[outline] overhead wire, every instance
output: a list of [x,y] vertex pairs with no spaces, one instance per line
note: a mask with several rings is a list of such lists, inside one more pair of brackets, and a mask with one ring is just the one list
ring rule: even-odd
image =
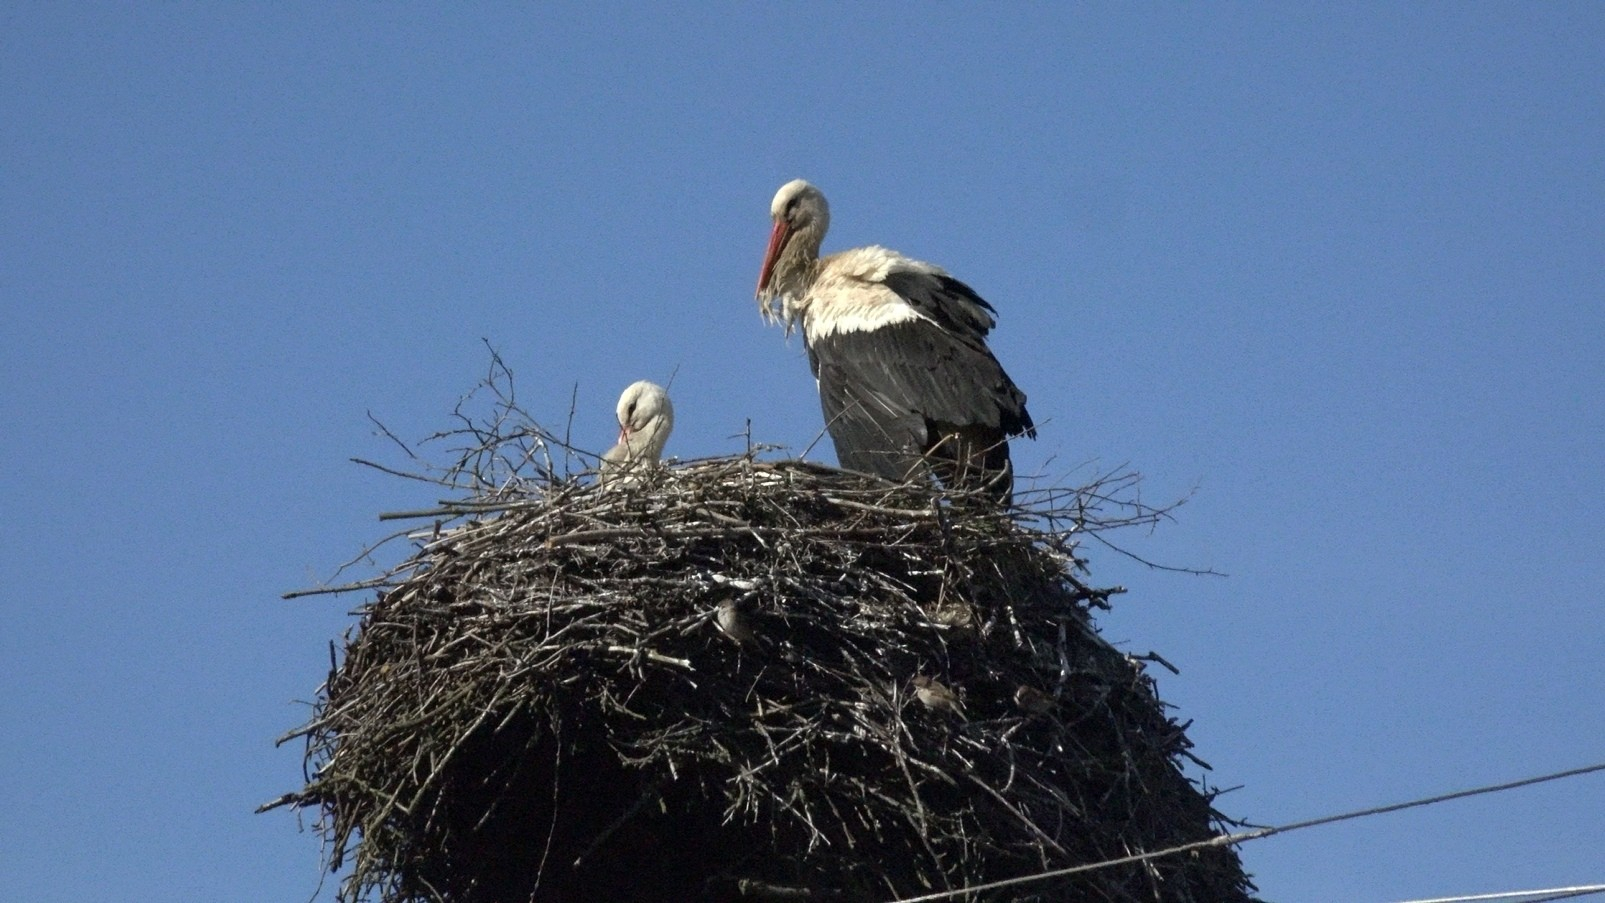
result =
[[1484,901],[1511,901],[1511,903],[1545,903],[1549,901],[1574,898],[1599,893],[1605,893],[1605,884],[1595,884],[1517,891],[1513,891],[1405,900],[1395,903],[1484,903]]
[[1605,761],[1592,765],[1417,799],[1243,832],[1221,835],[1164,849],[1102,861],[910,897],[897,898],[889,903],[928,903],[958,896],[1146,861],[1202,849],[1237,844],[1298,830],[1383,814],[1574,777],[1605,770]]
[[1578,898],[1584,896],[1589,896],[1601,891],[1578,891],[1574,892],[1561,893],[1553,896],[1547,896],[1524,901],[1520,903],[1549,903],[1557,900]]

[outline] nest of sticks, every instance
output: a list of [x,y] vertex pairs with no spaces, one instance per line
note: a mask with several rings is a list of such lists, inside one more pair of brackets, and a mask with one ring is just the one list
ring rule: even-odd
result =
[[[1119,590],[1088,585],[1076,545],[1085,535],[1165,515],[1132,501],[1135,475],[1113,475],[1078,489],[1022,494],[1015,510],[919,484],[896,485],[796,460],[766,461],[753,454],[672,465],[620,489],[561,472],[549,455],[563,444],[521,415],[509,392],[496,394],[495,416],[442,435],[471,440],[454,464],[429,476],[459,493],[413,522],[411,557],[378,579],[315,591],[375,590],[319,692],[310,722],[287,736],[306,740],[306,786],[266,805],[313,808],[341,901],[561,901],[892,900],[1108,861],[1211,838],[1228,823],[1212,806],[1213,794],[1182,772],[1191,744],[1158,698],[1146,667],[1158,657],[1125,655],[1100,638],[1089,616]],[[1252,888],[1232,848],[1216,847],[949,897],[956,900],[1249,901]],[[919,676],[952,688],[954,704],[923,704]]]

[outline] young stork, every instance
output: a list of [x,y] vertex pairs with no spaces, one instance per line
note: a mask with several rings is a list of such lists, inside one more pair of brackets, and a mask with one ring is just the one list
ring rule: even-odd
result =
[[637,477],[641,471],[657,465],[673,426],[673,407],[665,390],[656,384],[643,380],[631,384],[622,394],[616,406],[616,413],[620,429],[618,443],[601,457],[599,480],[603,485],[626,485]]
[[1011,499],[1013,478],[1007,439],[1016,435],[1036,436],[1024,393],[1013,383],[986,345],[985,337],[994,325],[993,308],[970,288],[938,267],[878,246],[851,249],[820,258],[819,251],[829,224],[829,206],[820,190],[800,178],[782,186],[771,203],[773,226],[757,285],[760,309],[768,320],[801,327],[810,364],[817,381],[826,424],[842,467],[901,481],[928,465],[950,486],[987,489],[1006,503]]

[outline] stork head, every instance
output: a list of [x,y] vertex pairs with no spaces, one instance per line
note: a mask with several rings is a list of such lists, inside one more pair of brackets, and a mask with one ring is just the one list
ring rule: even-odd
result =
[[771,320],[791,313],[783,300],[788,296],[800,296],[807,288],[807,277],[817,263],[820,246],[829,225],[829,206],[819,189],[801,178],[782,185],[771,203],[773,226],[761,269],[756,292],[762,312]]
[[611,482],[622,472],[656,464],[659,460],[673,426],[673,406],[662,386],[644,380],[631,384],[622,394],[615,409],[620,429],[618,443],[602,456],[602,479],[604,483]]
[[655,461],[660,457],[673,426],[673,407],[665,389],[651,382],[643,380],[632,384],[622,394],[616,408],[617,418],[620,425],[620,442],[629,446],[633,457],[649,459]]

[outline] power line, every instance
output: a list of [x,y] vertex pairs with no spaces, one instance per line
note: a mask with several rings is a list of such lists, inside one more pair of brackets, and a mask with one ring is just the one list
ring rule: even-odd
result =
[[1559,889],[1565,891],[1549,896],[1535,897],[1518,903],[1548,903],[1559,900],[1576,898],[1586,896],[1591,896],[1597,893],[1605,892],[1605,885],[1600,885],[1598,889],[1581,889],[1577,890]]
[[1577,897],[1597,893],[1605,893],[1605,883],[1592,885],[1550,888],[1520,891],[1514,891],[1399,901],[1397,903],[1479,903],[1479,901],[1514,901],[1514,903],[1539,903]]
[[1523,903],[1549,903],[1557,900],[1568,899],[1591,895],[1596,892],[1590,891],[1578,891],[1558,894],[1554,896],[1549,896],[1531,899]]
[[1605,770],[1605,762],[1494,785],[1485,786],[1408,801],[1228,835],[1222,835],[1165,849],[1040,873],[995,881],[953,890],[897,899],[890,903],[927,903],[963,895],[1140,862],[1207,848],[1237,844],[1298,830],[1502,791],[1568,778]]

